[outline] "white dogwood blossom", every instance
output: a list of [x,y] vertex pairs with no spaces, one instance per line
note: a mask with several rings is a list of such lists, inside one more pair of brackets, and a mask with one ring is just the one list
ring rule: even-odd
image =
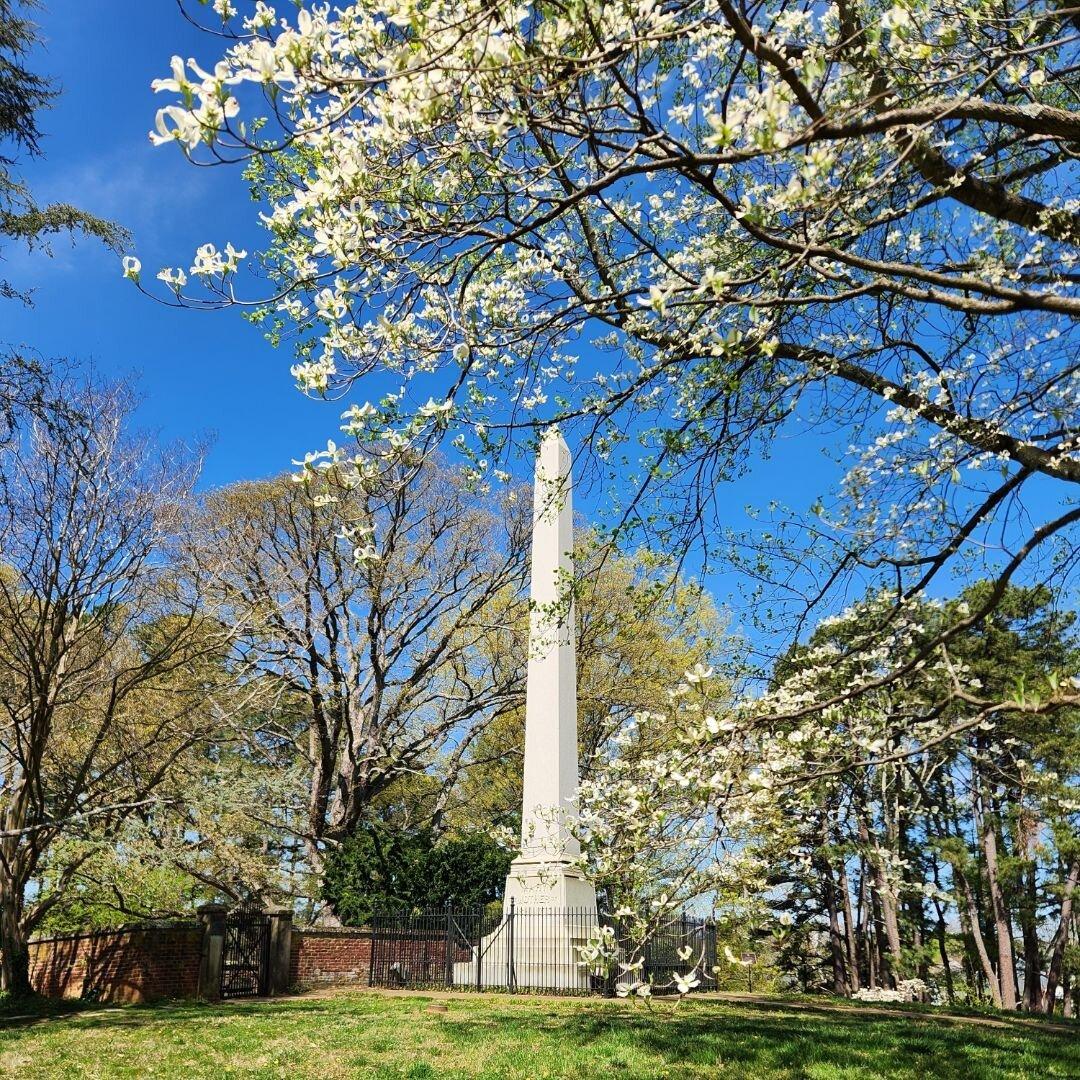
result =
[[[1055,89],[1074,79],[1076,48],[1066,14],[1043,0],[1028,0],[1002,16],[986,4],[859,0],[796,10],[766,6],[748,13],[724,1],[577,5],[390,0],[276,6],[261,2],[218,5],[228,28],[214,64],[178,57],[153,89],[165,96],[151,138],[178,144],[200,163],[246,161],[271,239],[266,262],[276,289],[259,316],[274,337],[298,341],[294,376],[305,393],[336,396],[365,379],[399,379],[402,393],[376,396],[359,439],[407,438],[419,449],[442,437],[449,414],[480,483],[520,426],[557,420],[580,430],[629,491],[615,515],[675,545],[700,532],[714,479],[737,474],[757,444],[790,424],[859,430],[846,455],[847,481],[808,530],[761,536],[785,557],[899,572],[908,595],[965,552],[985,551],[995,523],[1007,518],[1007,546],[1050,547],[1076,522],[1073,510],[1048,516],[1024,537],[1017,493],[1035,480],[1080,483],[1076,425],[1080,375],[1071,362],[1080,202],[1071,195],[1072,145],[1080,125]],[[177,295],[176,303],[237,303],[239,260],[201,248],[190,270],[206,293]],[[432,398],[445,403],[446,416],[422,411]]]

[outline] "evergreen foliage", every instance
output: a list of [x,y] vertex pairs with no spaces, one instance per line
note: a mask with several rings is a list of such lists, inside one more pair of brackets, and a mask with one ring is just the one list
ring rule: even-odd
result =
[[348,925],[363,925],[379,910],[426,909],[449,904],[455,907],[470,907],[488,904],[500,899],[510,862],[511,855],[482,833],[473,833],[434,842],[430,832],[396,832],[377,824],[360,828],[327,857],[324,881],[324,898],[330,902],[338,916]]

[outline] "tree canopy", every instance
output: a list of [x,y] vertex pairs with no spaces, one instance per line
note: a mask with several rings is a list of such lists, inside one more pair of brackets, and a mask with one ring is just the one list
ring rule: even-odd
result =
[[[1077,402],[1071,342],[1079,309],[1073,271],[1078,233],[1073,202],[1077,35],[1070,11],[1041,0],[1012,5],[870,0],[778,7],[717,2],[496,4],[366,0],[338,9],[302,5],[293,17],[264,4],[226,4],[214,29],[221,60],[205,68],[175,58],[153,136],[203,163],[247,161],[270,235],[263,262],[276,287],[261,314],[274,338],[298,342],[297,381],[311,393],[368,392],[346,420],[349,435],[388,448],[422,445],[452,427],[479,475],[491,476],[514,436],[559,419],[626,488],[617,519],[669,550],[697,540],[711,553],[746,558],[748,572],[781,595],[771,621],[790,615],[796,633],[856,579],[893,585],[898,601],[922,592],[948,568],[979,561],[1004,584],[1033,557],[1072,566]],[[710,523],[715,490],[790,430],[843,432],[845,479],[805,517],[783,514],[733,547]],[[178,304],[250,304],[240,253],[205,246],[187,271],[161,272]],[[403,388],[387,397],[374,389],[389,372]],[[1050,500],[1027,498],[1040,485]]]
[[66,404],[41,416],[26,418],[15,439],[0,450],[0,970],[3,988],[22,993],[28,987],[26,939],[51,910],[68,899],[68,887],[100,845],[119,841],[129,822],[157,806],[175,764],[222,722],[223,700],[213,698],[222,680],[220,625],[205,618],[196,593],[183,589],[162,558],[176,538],[178,508],[191,490],[198,463],[188,453],[159,451],[126,428],[128,397],[117,387],[68,382],[49,395]]
[[501,900],[510,863],[510,852],[480,832],[434,841],[429,833],[395,833],[372,824],[364,826],[333,851],[327,863],[323,886],[326,897],[345,925],[366,925],[374,913],[441,907],[448,904],[457,908],[477,907]]

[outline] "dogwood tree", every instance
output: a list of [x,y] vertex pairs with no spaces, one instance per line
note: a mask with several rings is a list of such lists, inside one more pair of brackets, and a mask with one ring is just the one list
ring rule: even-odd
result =
[[[415,446],[450,429],[480,474],[491,474],[516,433],[558,418],[629,486],[620,518],[672,545],[715,540],[708,513],[713,489],[783,428],[818,425],[851,435],[845,481],[794,534],[766,533],[768,581],[797,579],[796,616],[853,572],[889,575],[901,600],[927,588],[944,568],[968,557],[993,562],[1004,583],[1027,558],[1067,544],[1080,510],[1068,502],[1076,480],[1075,258],[1080,219],[1069,189],[1080,126],[1073,109],[1078,28],[1070,11],[1040,0],[1011,5],[852,0],[816,5],[741,5],[725,0],[551,4],[371,0],[346,5],[215,3],[210,24],[221,54],[205,66],[178,58],[154,88],[167,96],[151,136],[202,163],[247,161],[270,238],[262,262],[275,286],[270,296],[246,281],[243,251],[208,242],[189,265],[160,271],[165,298],[177,303],[251,305],[274,337],[296,341],[295,379],[309,393],[358,395],[345,422],[350,436],[389,447]],[[1023,496],[1034,485],[1050,494],[1031,515]]]
[[[987,626],[941,645],[940,627],[992,585],[980,582],[958,602],[908,604],[886,640],[877,627],[879,613],[894,611],[894,597],[876,595],[820,625],[809,643],[780,664],[768,692],[727,709],[716,709],[705,692],[713,672],[692,670],[675,690],[669,709],[641,716],[640,727],[581,788],[584,865],[640,917],[642,934],[690,898],[745,890],[804,926],[816,923],[828,939],[834,992],[849,993],[863,987],[892,989],[911,976],[926,977],[932,950],[945,973],[942,991],[953,997],[945,923],[947,911],[959,927],[969,987],[1008,1009],[1019,1004],[1014,938],[1023,940],[1024,1006],[1052,1012],[1055,988],[1061,984],[1080,850],[1080,779],[1077,768],[1076,654],[1067,631],[1073,617],[1056,614],[1046,590],[1012,590]],[[682,737],[646,754],[634,746],[657,726],[680,731]],[[929,641],[938,642],[931,658],[886,681]],[[929,941],[933,925],[922,906],[936,909],[938,940]],[[1054,930],[1052,941],[1039,940],[1041,921]],[[815,905],[800,897],[810,891],[821,897]]]

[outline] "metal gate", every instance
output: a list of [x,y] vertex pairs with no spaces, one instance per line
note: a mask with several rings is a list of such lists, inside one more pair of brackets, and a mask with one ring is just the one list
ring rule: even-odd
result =
[[233,909],[226,917],[221,974],[221,998],[232,998],[262,996],[266,994],[268,986],[270,936],[270,919],[263,911],[241,908]]

